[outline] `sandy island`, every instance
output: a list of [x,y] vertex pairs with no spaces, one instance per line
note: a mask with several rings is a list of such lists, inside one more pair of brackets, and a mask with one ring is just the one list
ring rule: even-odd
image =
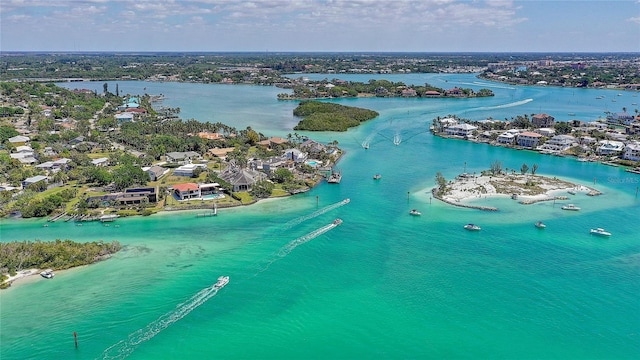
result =
[[472,200],[490,197],[508,196],[518,200],[522,204],[531,204],[542,201],[557,200],[566,200],[567,196],[558,194],[583,192],[591,196],[601,195],[598,190],[582,185],[576,184],[563,180],[537,175],[510,173],[512,174],[488,175],[461,174],[452,181],[448,182],[443,191],[439,192],[437,187],[432,191],[435,198],[452,205],[494,211],[498,208],[471,205],[467,203]]

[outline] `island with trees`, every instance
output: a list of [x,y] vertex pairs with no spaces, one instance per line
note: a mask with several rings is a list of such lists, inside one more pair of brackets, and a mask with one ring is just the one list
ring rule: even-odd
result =
[[304,117],[294,128],[294,130],[323,131],[346,131],[348,128],[357,126],[364,122],[372,119],[380,115],[376,111],[355,107],[341,105],[339,104],[316,101],[303,101],[293,110],[293,114],[298,117]]
[[13,281],[22,277],[37,274],[42,269],[62,270],[93,263],[106,259],[123,248],[118,241],[106,242],[101,241],[81,243],[59,239],[51,242],[33,241],[16,241],[5,243],[0,242],[0,289],[9,287]]
[[488,170],[483,171],[479,174],[473,173],[464,173],[457,176],[454,180],[449,181],[439,172],[435,175],[436,187],[432,189],[432,195],[437,199],[451,205],[497,212],[498,208],[479,205],[480,200],[489,197],[503,196],[518,200],[520,204],[527,205],[542,201],[569,200],[569,195],[575,195],[580,192],[590,196],[602,195],[599,191],[590,187],[573,183],[554,177],[541,176],[536,173],[539,167],[536,163],[529,167],[526,163],[522,164],[519,169],[510,168],[503,168],[502,162],[494,161]]
[[347,81],[339,79],[315,81],[310,81],[303,77],[290,80],[288,83],[279,83],[275,86],[293,89],[293,93],[281,93],[277,95],[279,100],[293,100],[335,98],[372,97],[438,98],[461,98],[484,97],[494,96],[494,93],[489,89],[484,88],[477,91],[477,92],[470,88],[460,88],[456,87],[449,89],[438,88],[427,83],[423,86],[407,85],[402,82],[394,82],[386,80],[377,80],[373,79],[366,83],[360,82]]

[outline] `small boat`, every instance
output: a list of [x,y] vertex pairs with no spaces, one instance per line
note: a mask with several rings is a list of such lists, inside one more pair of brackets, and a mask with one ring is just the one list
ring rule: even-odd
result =
[[474,224],[470,223],[466,225],[465,224],[464,229],[472,231],[477,231],[481,230],[481,228]]
[[603,236],[611,236],[611,233],[606,231],[602,228],[597,228],[595,229],[590,229],[590,234],[594,235]]
[[333,225],[337,226],[342,224],[344,222],[340,219],[338,218],[333,221]]
[[43,277],[49,279],[53,278],[55,275],[52,269],[47,269],[43,271],[39,274]]
[[336,172],[332,171],[327,181],[329,183],[340,183],[342,177],[341,172]]
[[221,276],[217,279],[219,280],[213,285],[213,288],[218,290],[222,288],[228,284],[229,282],[229,276]]
[[578,207],[573,204],[569,204],[561,207],[561,209],[565,210],[574,211],[579,211],[580,209],[580,207]]
[[378,180],[381,179],[382,176],[379,174],[375,174],[373,177],[374,180]]
[[409,213],[411,215],[416,216],[420,216],[421,214],[421,212],[416,209],[412,209]]
[[542,229],[546,228],[546,226],[543,222],[539,221],[534,224],[535,226],[536,227]]
[[576,191],[574,190],[568,190],[567,192],[572,195],[576,195]]
[[568,113],[569,116],[574,116],[577,114],[575,113]]

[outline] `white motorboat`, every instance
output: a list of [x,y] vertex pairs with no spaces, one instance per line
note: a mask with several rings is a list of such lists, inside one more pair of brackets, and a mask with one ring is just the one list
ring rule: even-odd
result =
[[421,212],[416,209],[412,209],[409,213],[409,214],[414,216],[418,216],[422,215]]
[[43,277],[49,279],[53,278],[55,275],[52,269],[47,269],[43,271],[39,274]]
[[543,222],[539,221],[534,224],[537,228],[543,229],[547,227],[546,226]]
[[381,179],[382,176],[379,174],[375,174],[373,177],[374,180],[378,180]]
[[597,228],[593,229],[590,229],[590,234],[601,236],[611,236],[611,233],[606,231],[602,228]]
[[342,224],[344,222],[340,219],[338,218],[333,221],[333,225],[336,225],[337,226]]
[[218,280],[213,286],[214,289],[220,289],[227,285],[229,282],[229,276],[220,276],[218,279]]
[[561,207],[564,210],[575,211],[579,211],[580,209],[580,207],[578,207],[573,204],[568,204]]
[[470,223],[466,225],[465,224],[464,229],[472,231],[477,231],[481,230],[481,228],[474,224]]

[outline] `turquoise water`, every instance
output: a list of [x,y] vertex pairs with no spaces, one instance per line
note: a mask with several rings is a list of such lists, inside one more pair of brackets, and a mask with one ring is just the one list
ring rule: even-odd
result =
[[[603,116],[604,103],[594,98],[609,91],[504,86],[490,83],[497,96],[490,99],[348,99],[339,102],[377,110],[381,117],[343,134],[308,134],[322,141],[337,140],[346,153],[338,166],[344,175],[340,184],[322,184],[310,192],[241,208],[219,209],[217,217],[197,217],[197,212],[165,213],[153,216],[117,219],[119,227],[88,223],[81,228],[61,221],[43,229],[41,220],[3,220],[0,224],[2,241],[67,238],[79,241],[118,240],[127,247],[111,259],[88,267],[59,272],[53,280],[33,278],[0,293],[1,359],[129,358],[134,359],[217,358],[269,359],[348,358],[458,358],[613,359],[636,358],[640,353],[640,245],[637,232],[640,201],[636,195],[640,177],[618,168],[431,136],[427,129],[434,117],[454,114],[481,119],[545,112],[562,119],[570,113],[587,120]],[[449,179],[460,173],[485,170],[497,159],[510,169],[537,162],[540,174],[555,176],[598,188],[604,195],[595,198],[578,193],[569,200],[582,208],[579,212],[562,211],[559,203],[544,202],[526,206],[509,199],[479,199],[480,204],[501,208],[497,213],[451,207],[429,197],[437,171]],[[285,135],[297,121],[290,114],[296,102],[277,102],[274,95],[282,90],[264,87],[132,82],[118,84],[122,92],[166,94],[165,106],[180,107],[192,117],[224,122],[228,116],[236,127],[252,126],[268,135]],[[413,75],[399,78],[407,83],[429,82],[439,87],[469,86],[479,81],[471,75]],[[220,275],[230,275],[230,284],[217,293],[209,289]],[[609,239],[589,235],[589,228],[603,227],[614,234]],[[632,109],[633,93],[623,93],[616,104]],[[464,231],[466,222],[481,225],[481,232]],[[539,219],[548,225],[543,231],[532,226]],[[423,212],[419,218],[407,214],[413,207]],[[345,221],[339,227],[329,226],[337,217]],[[79,348],[74,349],[73,332],[78,332]],[[365,140],[371,145],[367,151],[360,146]]]

